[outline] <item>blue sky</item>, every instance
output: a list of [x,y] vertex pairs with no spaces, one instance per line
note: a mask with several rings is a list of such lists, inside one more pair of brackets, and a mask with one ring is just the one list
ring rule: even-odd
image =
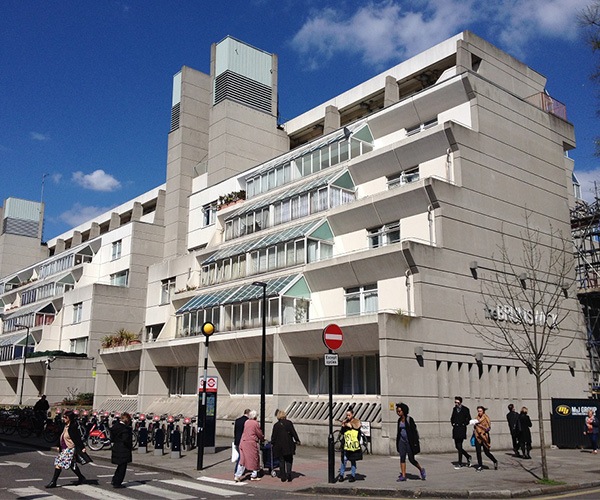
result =
[[46,205],[45,240],[165,182],[166,143],[170,120],[172,76],[184,65],[209,73],[210,45],[230,35],[279,56],[279,108],[284,122],[462,30],[469,29],[518,58],[548,78],[547,91],[566,105],[568,118],[576,127],[577,149],[571,153],[586,196],[592,194],[592,182],[600,179],[600,160],[594,157],[593,138],[599,135],[599,90],[589,77],[598,61],[586,44],[575,16],[593,0],[448,0],[374,1],[370,2],[313,0],[3,0],[0,6],[0,203],[9,196],[37,200],[42,197],[42,179],[45,174],[43,198]]

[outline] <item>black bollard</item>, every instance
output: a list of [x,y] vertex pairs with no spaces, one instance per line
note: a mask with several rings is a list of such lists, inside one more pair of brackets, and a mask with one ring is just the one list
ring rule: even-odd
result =
[[181,458],[181,433],[178,426],[176,426],[172,434],[171,441],[171,458]]
[[155,432],[155,446],[154,455],[162,456],[164,451],[164,449],[165,431],[161,428],[159,427]]
[[142,427],[140,427],[138,437],[138,453],[143,454],[147,453],[148,434],[148,430],[142,423]]

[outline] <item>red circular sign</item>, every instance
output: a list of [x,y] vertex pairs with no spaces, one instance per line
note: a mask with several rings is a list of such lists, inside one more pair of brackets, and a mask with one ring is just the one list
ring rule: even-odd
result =
[[330,324],[324,328],[323,333],[323,342],[327,348],[334,351],[338,349],[342,346],[343,342],[343,333],[341,329],[338,325],[334,324]]

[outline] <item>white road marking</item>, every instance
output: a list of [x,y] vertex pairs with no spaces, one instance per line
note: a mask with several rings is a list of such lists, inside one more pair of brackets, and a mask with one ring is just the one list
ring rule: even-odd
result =
[[130,498],[119,494],[109,490],[101,489],[101,488],[85,484],[80,485],[74,485],[64,486],[64,488],[75,491],[79,494],[99,500],[131,500]]
[[228,490],[186,481],[177,479],[172,479],[170,480],[160,480],[161,483],[164,483],[204,492],[215,495],[223,496],[227,497],[228,496],[244,495],[246,494],[238,491]]
[[157,475],[160,473],[156,472],[136,472],[135,475]]
[[28,487],[24,488],[12,488],[7,490],[16,495],[15,498],[20,499],[27,499],[29,498],[49,500],[64,500],[59,497],[46,492],[46,491],[33,487]]
[[143,483],[139,482],[127,482],[127,489],[131,488],[144,493],[145,494],[157,496],[163,498],[168,498],[171,500],[187,500],[192,499],[196,497],[160,488]]
[[210,477],[197,477],[198,480],[212,483],[229,485],[230,486],[245,486],[249,483],[245,482],[236,482],[233,480],[229,480]]
[[29,478],[25,479],[15,479],[15,482],[27,482],[38,481],[42,481],[45,479],[41,478]]
[[21,468],[25,468],[29,467],[30,463],[17,462],[9,461],[3,462],[5,463],[0,462],[0,466],[5,466],[3,465],[10,466],[17,466]]
[[94,467],[110,469],[114,469],[116,467],[112,466],[109,466],[97,464],[93,462],[90,463],[85,465],[90,465]]

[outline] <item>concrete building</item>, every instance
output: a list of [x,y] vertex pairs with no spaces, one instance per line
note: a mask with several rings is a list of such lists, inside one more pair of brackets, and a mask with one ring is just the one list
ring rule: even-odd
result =
[[[164,215],[147,224],[153,250],[133,257],[144,238],[131,231],[132,260],[149,266],[119,304],[132,311],[130,324],[112,320],[89,332],[88,356],[95,356],[95,406],[102,409],[196,415],[198,383],[206,353],[200,327],[208,320],[217,327],[208,351],[209,375],[218,378],[217,431],[229,435],[232,421],[246,407],[259,407],[263,306],[267,320],[267,421],[277,408],[287,408],[306,444],[325,445],[327,430],[327,369],[324,365],[323,327],[334,322],[345,332],[334,377],[335,417],[353,405],[360,419],[371,423],[374,451],[387,453],[395,448],[395,401],[406,401],[419,424],[424,450],[447,450],[453,447],[448,423],[455,394],[462,394],[468,407],[485,404],[493,420],[503,421],[507,403],[536,407],[533,379],[521,362],[492,347],[473,332],[473,319],[492,329],[500,317],[484,317],[479,285],[499,263],[497,251],[505,235],[510,253],[521,248],[526,216],[549,242],[548,225],[569,234],[569,208],[574,202],[572,179],[573,164],[566,153],[575,146],[574,131],[563,106],[545,93],[545,77],[471,33],[463,32],[281,125],[277,119],[277,58],[229,37],[212,47],[210,76],[185,67],[175,76],[164,195]],[[569,344],[569,338],[579,333],[581,314],[576,299],[567,299],[561,306],[569,321],[562,323],[556,342],[568,345],[543,388],[547,415],[551,396],[578,397],[589,390],[589,371],[584,339]],[[107,333],[121,325],[144,335],[142,344],[103,348],[96,357],[97,332]],[[68,305],[85,301],[81,293],[101,286],[92,278],[86,287],[69,291]],[[115,270],[102,261],[88,263],[97,280]],[[494,428],[498,446],[508,445],[510,438],[503,422]],[[108,231],[98,249],[109,249],[119,234]],[[91,315],[100,297],[88,293]],[[106,321],[107,309],[98,308],[98,322]],[[476,261],[479,280],[473,280],[472,267]]]

